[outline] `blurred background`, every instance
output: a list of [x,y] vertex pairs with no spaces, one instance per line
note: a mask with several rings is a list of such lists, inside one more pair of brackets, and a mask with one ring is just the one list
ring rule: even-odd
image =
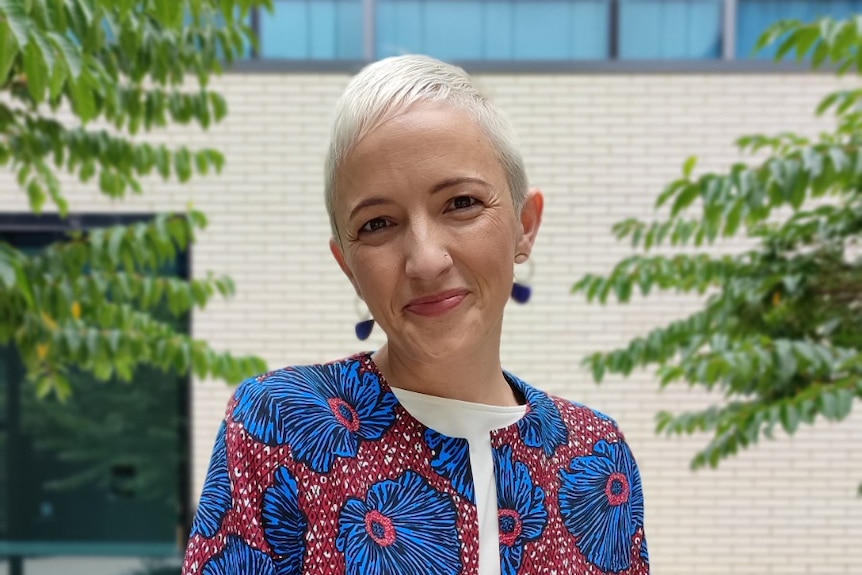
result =
[[[862,503],[856,492],[862,476],[862,415],[858,412],[765,440],[712,468],[690,470],[690,461],[709,439],[706,434],[667,437],[655,433],[657,411],[697,411],[724,399],[699,386],[660,386],[653,369],[608,375],[600,386],[581,362],[591,352],[610,350],[702,307],[703,295],[670,293],[634,297],[628,305],[594,305],[572,292],[572,285],[587,273],[606,274],[633,250],[610,229],[625,218],[652,219],[654,199],[676,178],[686,157],[698,155],[697,172],[725,171],[742,157],[733,142],[742,134],[792,132],[809,137],[834,128],[834,118],[814,116],[815,107],[831,90],[860,88],[857,76],[810,70],[809,62],[775,62],[776,46],[752,54],[760,33],[780,19],[855,18],[862,1],[802,0],[279,0],[218,16],[216,27],[245,27],[258,41],[240,37],[223,74],[211,77],[206,88],[223,95],[227,115],[211,127],[191,106],[183,121],[182,105],[118,97],[90,82],[95,109],[88,115],[80,79],[115,47],[120,79],[146,67],[140,78],[178,90],[199,90],[191,63],[178,78],[158,77],[160,52],[145,52],[145,42],[125,39],[122,14],[100,40],[76,37],[80,48],[102,46],[84,57],[81,75],[61,43],[15,45],[9,23],[26,17],[25,2],[3,2],[7,22],[0,60],[9,60],[2,109],[25,108],[78,129],[118,131],[137,146],[211,148],[221,153],[225,166],[216,176],[210,155],[189,168],[172,155],[164,174],[155,151],[149,170],[110,169],[101,155],[94,170],[138,180],[143,194],[81,172],[87,161],[57,171],[56,183],[69,205],[54,201],[49,177],[40,203],[20,172],[36,144],[13,148],[34,125],[15,133],[0,113],[0,150],[19,150],[0,159],[11,168],[0,172],[0,241],[11,248],[0,304],[8,330],[0,332],[0,575],[104,575],[177,573],[216,432],[234,384],[259,368],[325,361],[381,345],[381,334],[359,343],[352,332],[357,316],[353,292],[328,253],[329,226],[323,203],[323,162],[332,107],[352,74],[369,61],[416,51],[463,65],[513,121],[531,181],[546,193],[546,218],[534,253],[533,301],[507,310],[503,349],[504,366],[540,388],[597,408],[618,420],[642,468],[651,567],[655,574],[859,574],[862,563]],[[204,295],[179,288],[167,295],[130,296],[166,329],[168,343],[140,349],[124,344],[131,322],[112,336],[105,317],[91,340],[51,334],[99,313],[98,296],[36,288],[32,323],[15,311],[28,307],[14,296],[16,260],[31,262],[70,233],[150,223],[157,214],[186,211],[191,204],[210,220],[191,245],[177,239],[169,258],[123,262],[126,246],[135,259],[134,233],[117,232],[113,256],[109,232],[78,267],[98,277],[97,261],[128,271],[144,266],[160,277],[201,283]],[[236,291],[230,298],[208,298],[209,272],[231,276]],[[73,37],[75,5],[110,19],[112,2],[70,1],[67,37]],[[732,255],[750,246],[750,239],[728,239],[714,249]],[[131,118],[157,114],[160,105],[168,118],[131,131]],[[134,368],[129,374],[100,368],[122,354]],[[44,101],[32,92],[41,61],[47,71]],[[198,24],[184,1],[174,31]],[[167,10],[160,2],[126,2],[131,11]],[[107,280],[104,301],[122,301],[116,278]],[[30,13],[31,25],[47,29],[52,17]],[[67,70],[58,81],[52,69],[63,56]],[[115,148],[118,165],[136,149]],[[63,377],[49,370],[55,348]],[[225,58],[225,46],[216,46],[214,59]],[[208,341],[212,354],[193,342]]]

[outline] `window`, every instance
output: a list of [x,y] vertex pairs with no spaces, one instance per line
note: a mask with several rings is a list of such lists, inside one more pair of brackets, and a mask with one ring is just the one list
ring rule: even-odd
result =
[[362,0],[276,0],[272,14],[264,10],[259,14],[260,54],[262,58],[281,59],[328,60],[340,60],[363,59],[363,24]]
[[[606,60],[655,61],[748,59],[760,34],[773,22],[788,18],[810,20],[825,15],[841,19],[862,10],[862,0],[275,0],[273,14],[260,9],[251,20],[260,37],[260,52],[252,57],[273,60],[316,61],[367,61],[405,53],[425,53],[445,60],[509,62],[528,61],[602,61]],[[766,59],[774,55],[774,48],[758,56]]]
[[536,0],[532,1],[504,0],[378,0],[376,20],[376,58],[407,53],[427,53],[443,59],[456,60],[537,60],[602,59],[607,58],[609,39],[609,0]]
[[[104,575],[140,570],[142,558],[163,563],[165,573],[173,573],[181,550],[181,539],[188,531],[188,452],[186,428],[188,378],[165,374],[155,369],[139,369],[131,382],[98,382],[85,373],[69,373],[73,394],[65,403],[37,398],[34,388],[23,381],[24,367],[14,346],[0,346],[0,551],[10,575],[26,572],[58,572],[62,569]],[[33,254],[63,237],[70,224],[56,217],[0,214],[0,240]],[[128,219],[114,216],[75,216],[83,228],[128,223]],[[187,276],[187,255],[177,259],[173,273]]]
[[722,54],[722,32],[723,0],[621,0],[619,6],[619,59],[647,59],[656,60],[679,59],[719,59]]

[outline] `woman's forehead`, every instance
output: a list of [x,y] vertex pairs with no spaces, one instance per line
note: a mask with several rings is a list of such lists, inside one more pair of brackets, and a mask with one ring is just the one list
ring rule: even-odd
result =
[[445,171],[496,171],[502,168],[490,140],[482,129],[466,112],[450,106],[427,105],[420,107],[415,107],[393,116],[372,130],[349,152],[339,168],[338,179],[340,184],[349,186],[357,180],[373,180],[376,176],[387,177],[425,174],[429,175],[450,177]]

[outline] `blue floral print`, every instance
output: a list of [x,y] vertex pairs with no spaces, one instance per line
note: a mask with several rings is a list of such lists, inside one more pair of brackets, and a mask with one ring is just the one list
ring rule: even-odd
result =
[[297,482],[286,467],[281,467],[276,471],[273,485],[267,489],[264,495],[262,507],[262,525],[265,537],[275,553],[280,557],[277,562],[278,573],[301,573],[305,548],[305,534],[307,527],[307,518],[299,507]]
[[391,575],[416,574],[455,575],[461,573],[460,543],[456,526],[457,512],[450,496],[437,491],[415,472],[407,471],[396,479],[381,481],[371,486],[364,500],[355,497],[347,500],[339,515],[339,533],[336,540],[336,549],[344,554],[347,575]]
[[425,432],[425,440],[432,452],[431,466],[438,474],[450,480],[455,491],[471,503],[475,503],[474,485],[469,455],[469,444],[466,439],[446,436],[430,429]]
[[522,439],[526,445],[531,447],[542,448],[548,457],[552,456],[557,448],[568,443],[568,432],[559,411],[550,396],[521,382],[520,388],[526,399],[528,406],[527,413],[516,423]]
[[290,444],[294,458],[320,473],[328,473],[336,456],[355,457],[361,442],[380,439],[394,423],[396,399],[393,393],[383,390],[376,375],[369,372],[361,373],[359,360],[350,360],[337,363],[280,370],[261,381],[247,380],[236,393],[237,403],[233,411],[233,419],[242,423],[249,434],[257,440],[270,445]]
[[223,519],[231,507],[231,488],[227,460],[226,435],[226,423],[223,421],[218,431],[212,455],[200,499],[198,508],[193,521],[191,532],[192,536],[199,534],[205,537],[212,537],[218,530]]
[[273,562],[265,553],[249,546],[238,537],[234,536],[229,536],[225,547],[222,552],[210,559],[205,565],[202,571],[203,575],[276,575]]
[[[561,514],[567,530],[575,537],[577,546],[589,561],[605,571],[617,572],[627,569],[631,563],[632,539],[639,527],[643,525],[644,508],[641,480],[633,457],[626,443],[601,440],[595,444],[592,454],[574,458],[571,463],[569,471],[561,471],[561,484],[559,498]],[[642,553],[647,549],[643,544]]]
[[528,468],[524,463],[514,461],[511,447],[507,445],[494,450],[494,461],[496,480],[498,487],[498,510],[502,575],[515,575],[520,567],[523,556],[524,545],[528,542],[538,539],[544,531],[548,514],[544,503],[545,495],[541,487],[533,484]]

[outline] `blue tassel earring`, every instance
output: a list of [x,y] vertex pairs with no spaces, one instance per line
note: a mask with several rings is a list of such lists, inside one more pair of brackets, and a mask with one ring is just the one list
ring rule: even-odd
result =
[[372,331],[375,323],[373,319],[370,319],[357,322],[355,326],[355,332],[358,339],[362,341],[366,340],[369,338]]
[[369,338],[373,329],[375,323],[373,318],[370,317],[370,312],[363,314],[360,309],[360,298],[357,297],[356,303],[357,313],[360,317],[365,317],[355,324],[355,334],[360,341],[364,341]]
[[529,262],[527,277],[523,279],[514,278],[511,294],[512,299],[518,303],[525,304],[530,300],[532,293],[532,289],[529,282],[532,277],[534,270],[533,262],[525,254],[518,254],[515,259],[515,263],[520,263]]

